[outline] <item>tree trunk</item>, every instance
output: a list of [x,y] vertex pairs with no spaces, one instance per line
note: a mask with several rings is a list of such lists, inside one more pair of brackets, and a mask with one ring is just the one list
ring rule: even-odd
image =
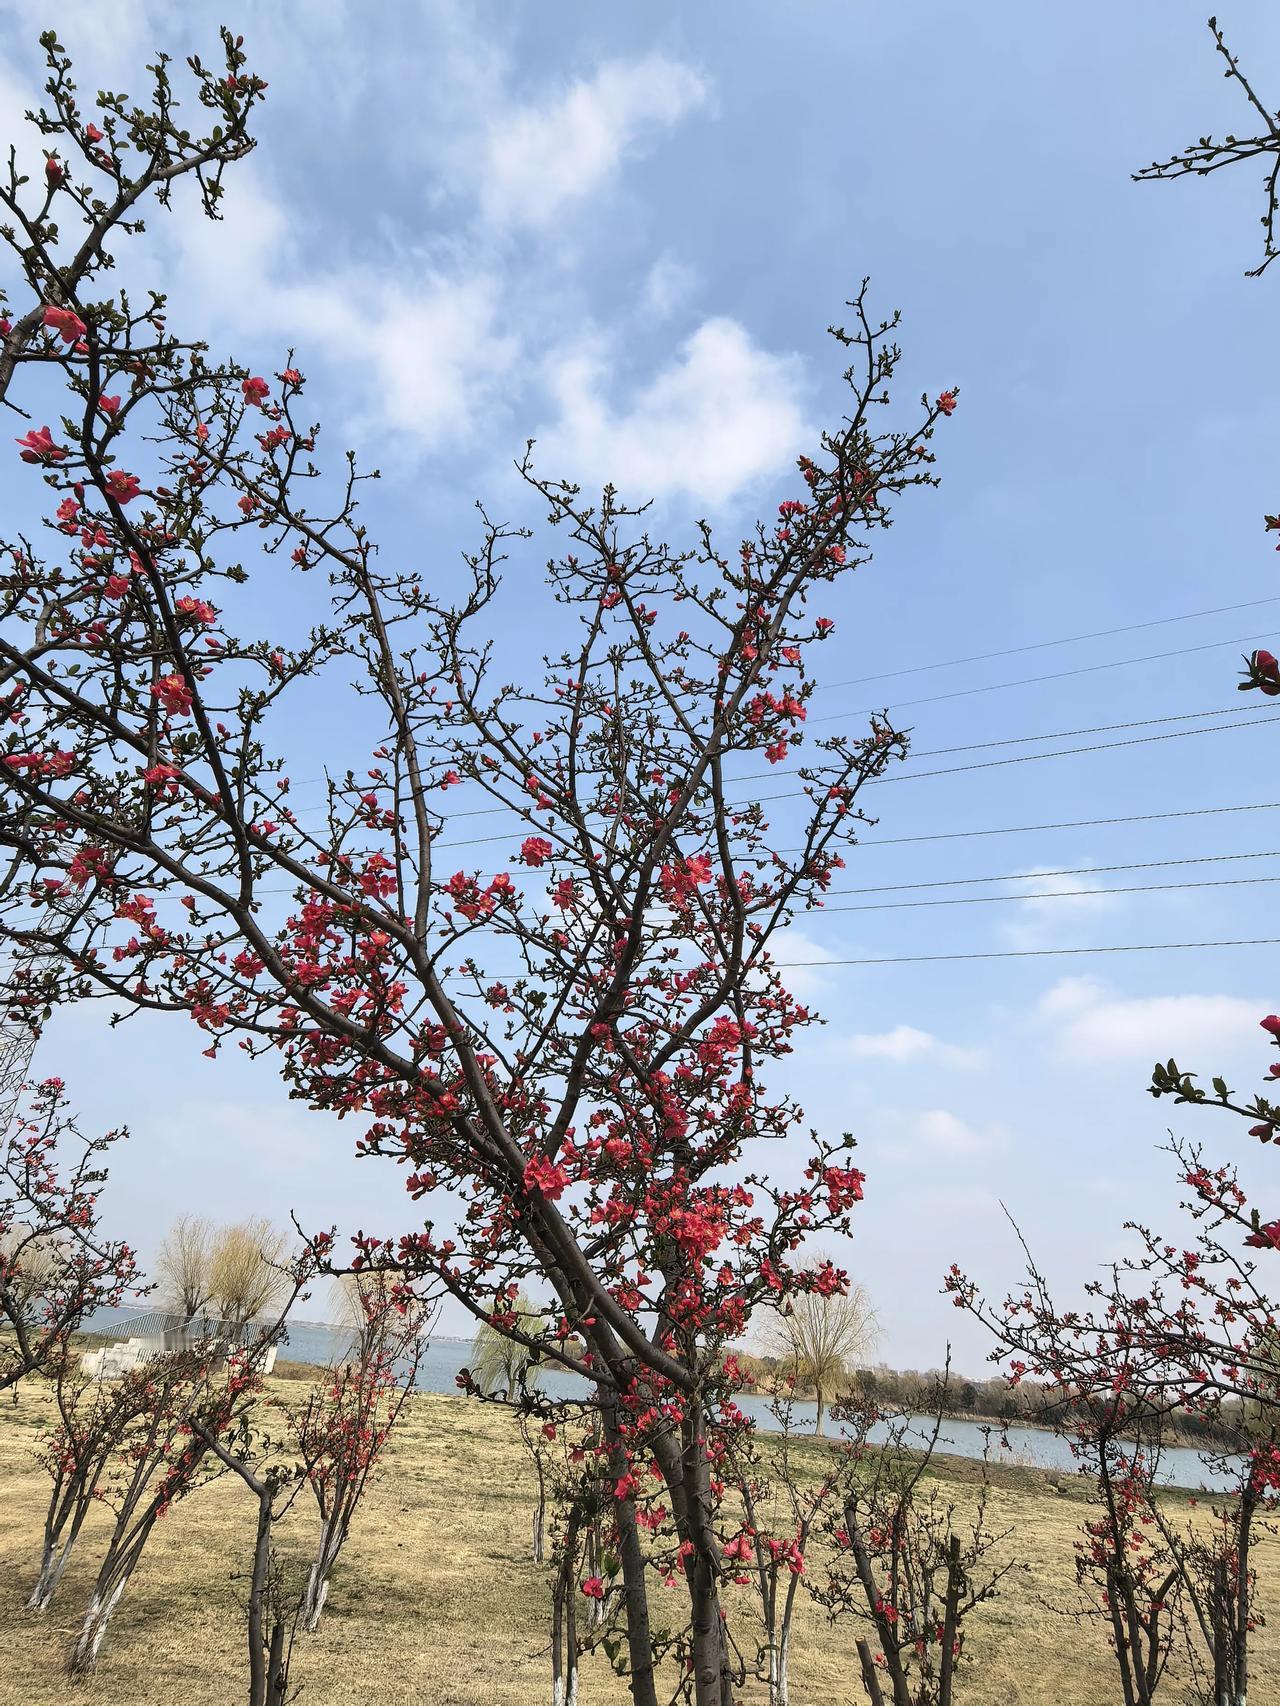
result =
[[952,1696],[955,1648],[959,1613],[958,1608],[962,1582],[960,1559],[960,1537],[954,1533],[948,1541],[947,1575],[939,1684],[938,1706],[952,1706]]
[[886,1613],[857,1522],[857,1513],[851,1502],[845,1506],[846,1529],[859,1580],[881,1644],[886,1670],[892,1686],[894,1706],[913,1706],[909,1686],[895,1637],[893,1625]]
[[263,1618],[268,1577],[272,1513],[271,1492],[264,1488],[259,1495],[259,1510],[248,1606],[248,1634],[250,1681],[249,1706],[267,1706],[269,1665]]
[[733,1706],[733,1692],[728,1672],[726,1646],[716,1580],[706,1559],[700,1555],[695,1559],[691,1578],[693,1676],[696,1706]]
[[332,1514],[322,1522],[316,1555],[310,1568],[302,1605],[301,1620],[306,1633],[316,1633],[327,1599],[331,1575],[341,1547],[341,1533],[336,1514]]
[[[633,1706],[658,1706],[647,1596],[646,1568],[632,1501],[626,1498],[614,1501],[619,1538],[619,1555],[622,1568],[631,1690]],[[616,1409],[606,1402],[601,1411],[611,1470],[617,1480],[628,1474],[629,1465],[617,1424]]]
[[816,1388],[817,1404],[814,1433],[816,1437],[823,1437],[824,1429],[825,1393],[820,1385]]
[[578,1681],[575,1587],[578,1557],[579,1513],[574,1507],[567,1518],[562,1554],[553,1589],[552,1607],[553,1615],[551,1652],[552,1674],[552,1706],[576,1706]]
[[70,1673],[75,1677],[87,1675],[94,1667],[111,1618],[129,1578],[127,1572],[105,1595],[96,1589],[91,1599],[78,1637],[69,1662]]
[[863,1683],[871,1706],[884,1706],[884,1698],[873,1657],[868,1643],[864,1637],[858,1637],[856,1643],[862,1674]]
[[784,1638],[771,1646],[769,1664],[770,1673],[769,1684],[769,1706],[789,1706],[789,1641]]
[[1251,1529],[1257,1498],[1250,1485],[1242,1495],[1238,1520],[1238,1534],[1236,1558],[1236,1618],[1233,1686],[1234,1692],[1232,1706],[1247,1706],[1248,1678],[1248,1655],[1250,1598],[1249,1583],[1249,1557],[1251,1541]]
[[535,1564],[543,1564],[545,1555],[546,1482],[541,1458],[535,1454],[535,1467],[537,1475],[538,1491],[532,1526],[532,1556]]
[[266,1706],[286,1706],[288,1694],[288,1668],[285,1656],[285,1643],[286,1631],[284,1622],[278,1619],[273,1626],[268,1665]]
[[42,1612],[47,1609],[52,1600],[70,1557],[79,1527],[78,1522],[59,1549],[54,1543],[46,1543],[38,1577],[27,1603],[27,1609]]
[[318,1561],[312,1564],[308,1579],[302,1614],[302,1623],[305,1631],[310,1634],[317,1631],[327,1599],[329,1587],[329,1578],[327,1573],[321,1574]]

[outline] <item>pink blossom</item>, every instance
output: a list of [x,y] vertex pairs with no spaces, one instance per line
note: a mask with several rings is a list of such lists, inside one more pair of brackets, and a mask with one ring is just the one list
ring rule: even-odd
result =
[[50,428],[46,425],[38,429],[30,429],[25,436],[14,441],[20,446],[22,460],[30,464],[55,462],[64,459],[68,453],[66,448],[56,444],[53,440]]
[[86,335],[87,328],[85,322],[71,309],[47,303],[44,312],[44,325],[55,332],[67,343],[74,344]]

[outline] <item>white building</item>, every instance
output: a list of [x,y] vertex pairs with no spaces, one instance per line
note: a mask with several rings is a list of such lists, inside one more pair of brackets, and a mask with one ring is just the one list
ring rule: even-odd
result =
[[[118,1378],[164,1352],[214,1344],[223,1345],[228,1353],[238,1346],[249,1345],[273,1328],[271,1322],[226,1323],[205,1317],[187,1318],[176,1312],[152,1310],[122,1319],[108,1326],[94,1329],[109,1342],[83,1354],[82,1371],[96,1379]],[[270,1373],[277,1358],[279,1329],[260,1356],[259,1367],[263,1374]]]

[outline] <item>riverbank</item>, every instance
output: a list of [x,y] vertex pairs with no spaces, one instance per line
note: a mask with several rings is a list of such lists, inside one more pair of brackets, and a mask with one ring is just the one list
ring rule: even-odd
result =
[[[298,1642],[294,1672],[308,1706],[526,1706],[550,1696],[546,1660],[540,1650],[548,1615],[547,1575],[529,1557],[532,1477],[508,1415],[465,1399],[424,1393],[414,1398],[341,1561],[320,1633]],[[159,1526],[116,1619],[85,1701],[97,1706],[226,1706],[244,1697],[243,1580],[253,1536],[255,1507],[242,1486],[225,1477],[174,1508]],[[995,1465],[988,1522],[1016,1565],[987,1614],[974,1621],[961,1699],[971,1706],[1089,1706],[1118,1696],[1104,1630],[1048,1611],[1045,1603],[1070,1603],[1075,1538],[1087,1508],[1081,1481],[1019,1465]],[[0,1706],[66,1706],[61,1657],[88,1589],[104,1517],[96,1511],[53,1610],[40,1620],[25,1611],[48,1483],[30,1456],[46,1409],[41,1393],[28,1389],[17,1406],[0,1405]],[[851,1698],[856,1670],[851,1628],[832,1629],[807,1598],[802,1600],[793,1672],[793,1706],[824,1706]],[[1257,1636],[1253,1690],[1259,1699],[1280,1698],[1280,1542],[1265,1536],[1257,1557],[1269,1627]],[[300,1500],[280,1530],[280,1554],[288,1585],[300,1582],[314,1532],[314,1511]],[[939,1494],[963,1512],[972,1508],[981,1471],[971,1460],[946,1457],[934,1465]],[[625,1706],[627,1693],[602,1660],[588,1663],[582,1696],[594,1706]],[[734,1588],[729,1613],[747,1648],[754,1640],[748,1589]],[[817,1467],[822,1447],[798,1440],[798,1461]],[[273,1394],[296,1400],[297,1382],[272,1379]],[[763,1692],[748,1686],[744,1706],[761,1706]],[[1191,1508],[1187,1499],[1170,1495],[1177,1516]]]

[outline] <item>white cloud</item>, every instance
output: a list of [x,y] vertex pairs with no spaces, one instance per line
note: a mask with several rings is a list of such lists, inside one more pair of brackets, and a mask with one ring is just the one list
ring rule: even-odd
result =
[[901,1024],[886,1032],[857,1034],[849,1039],[849,1048],[856,1057],[870,1059],[881,1059],[896,1063],[905,1063],[927,1057],[935,1063],[962,1068],[974,1068],[981,1064],[984,1056],[982,1051],[943,1043],[933,1035],[906,1024]]
[[510,372],[520,349],[518,337],[502,325],[500,282],[481,265],[450,271],[417,258],[392,270],[341,264],[320,270],[306,265],[298,227],[252,169],[244,169],[228,185],[221,222],[205,218],[193,198],[176,199],[172,217],[161,225],[161,240],[169,245],[177,290],[186,292],[204,316],[237,335],[251,334],[259,348],[264,338],[297,345],[300,365],[326,356],[351,386],[356,428],[374,435],[389,428],[421,449],[465,442],[495,417],[500,383]]
[[1102,982],[1082,976],[1062,979],[1042,997],[1036,1013],[1041,1026],[1050,1031],[1056,1052],[1075,1061],[1132,1061],[1144,1065],[1173,1056],[1185,1069],[1211,1073],[1217,1069],[1224,1050],[1238,1057],[1241,1050],[1259,1046],[1258,1020],[1265,1007],[1260,1001],[1223,994],[1185,994],[1130,998],[1116,995]]
[[551,100],[508,110],[489,124],[480,152],[480,195],[483,214],[497,226],[546,227],[569,206],[602,189],[617,173],[625,155],[639,151],[659,130],[671,127],[706,99],[707,86],[694,70],[653,53],[630,65],[617,60],[602,65],[592,78],[576,80]]
[[1009,909],[1010,917],[1003,924],[1004,936],[1015,947],[1027,949],[1054,943],[1062,939],[1063,930],[1074,939],[1079,933],[1081,924],[1113,909],[1117,897],[1097,893],[1098,885],[1083,875],[1065,876],[1033,868],[1009,886],[1008,893],[1019,897]]
[[778,936],[774,950],[777,960],[784,964],[779,974],[786,990],[800,1003],[812,1003],[827,986],[827,979],[821,968],[837,956],[792,925]]
[[683,344],[676,357],[624,405],[611,405],[609,365],[598,337],[564,351],[550,361],[546,380],[558,405],[558,419],[539,435],[539,458],[588,488],[612,480],[631,498],[683,496],[716,509],[728,503],[749,485],[775,472],[795,454],[809,435],[798,399],[802,381],[798,358],[776,355],[758,347],[739,323],[723,316],[705,320]]
[[697,275],[692,267],[670,255],[662,255],[650,267],[644,283],[644,303],[651,313],[661,318],[669,315],[686,301],[697,285]]
[[496,279],[482,273],[462,280],[437,273],[420,278],[412,286],[357,273],[280,290],[281,323],[338,358],[345,355],[361,375],[361,392],[373,426],[408,434],[422,449],[466,440],[494,418],[499,383],[510,370],[520,349],[517,337],[499,329],[499,287]]
[[880,1115],[877,1123],[881,1129],[867,1151],[877,1163],[919,1164],[931,1161],[964,1160],[991,1153],[1006,1146],[1009,1138],[1008,1128],[998,1122],[979,1127],[941,1107],[910,1114],[895,1110]]

